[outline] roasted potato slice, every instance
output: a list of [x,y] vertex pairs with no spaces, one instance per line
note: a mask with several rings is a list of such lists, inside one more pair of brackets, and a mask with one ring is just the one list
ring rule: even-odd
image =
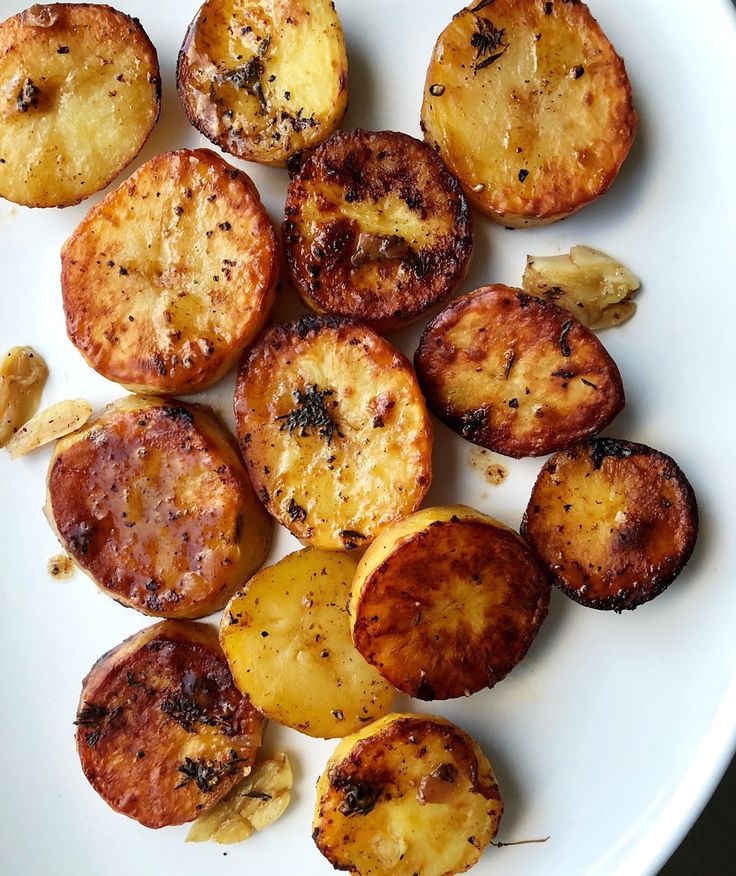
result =
[[431,410],[454,431],[476,444],[512,457],[541,456],[571,445],[600,431],[624,408],[624,390],[618,368],[597,337],[563,309],[508,286],[496,285],[483,288],[453,301],[425,328],[415,359],[417,373]]
[[338,870],[349,870],[356,876],[417,876],[449,876],[471,868],[497,832],[504,806],[491,766],[472,737],[442,717],[393,713],[340,742],[318,783],[313,837],[320,851]]
[[249,772],[261,743],[264,719],[236,689],[218,642],[213,627],[184,621],[164,621],[141,631],[101,657],[84,680],[77,716],[77,747],[84,773],[92,786],[112,808],[153,829],[193,821],[204,809],[212,806]]
[[102,375],[135,391],[153,391],[166,394],[193,393],[219,380],[265,323],[274,298],[279,259],[274,230],[251,179],[208,150],[182,150],[156,156],[89,212],[62,250],[62,288],[68,335],[90,365]]
[[220,637],[221,643],[237,685],[266,716],[311,736],[329,738],[348,735],[389,710],[394,693],[375,669],[366,663],[352,644],[347,604],[358,561],[343,553],[306,549],[290,555],[255,575],[229,603],[222,619]]
[[543,563],[550,569],[559,588],[577,602],[592,608],[620,611],[635,608],[659,595],[681,572],[694,550],[698,531],[698,512],[695,496],[687,478],[672,458],[647,446],[612,438],[600,438],[554,455],[540,472],[522,523],[522,533]]
[[0,100],[0,196],[29,207],[61,207],[75,204],[105,187],[140,151],[157,120],[160,111],[161,85],[156,51],[138,20],[105,5],[78,3],[35,5],[0,24],[0,82],[4,83]]
[[271,328],[257,341],[243,360],[235,391],[235,412],[239,438],[252,483],[268,510],[300,540],[327,550],[352,550],[366,546],[382,527],[419,507],[430,485],[432,440],[429,417],[411,365],[402,354],[368,328],[339,318],[311,316]]
[[326,0],[255,0],[245,3],[234,0],[206,0],[190,25],[179,55],[177,81],[180,100],[192,124],[215,144],[236,157],[282,167],[290,158],[324,140],[339,126],[347,106],[347,60],[343,31],[333,2]]
[[382,530],[360,561],[353,585],[350,608],[353,641],[363,657],[400,691],[423,700],[446,699],[470,694],[501,681],[525,655],[547,614],[550,594],[549,576],[515,531],[464,505],[424,509]]
[[264,562],[270,545],[272,523],[256,498],[234,442],[209,409],[151,397],[129,396],[109,406],[83,429],[58,444],[49,468],[47,515],[65,549],[103,591],[121,603],[154,617],[199,618],[221,609],[239,585]]
[[460,179],[473,203],[493,220],[510,227],[548,223],[563,218],[602,195],[610,187],[630,149],[637,126],[630,85],[623,62],[583,2],[568,0],[496,0],[492,3],[475,2],[456,15],[438,39],[427,74],[422,111],[422,125],[426,137]]
[[291,277],[304,302],[318,313],[330,313],[358,319],[380,330],[393,329],[413,319],[449,295],[465,274],[472,251],[472,220],[469,205],[458,182],[431,148],[407,134],[356,130],[335,133],[306,160],[289,186],[283,229],[284,252]]

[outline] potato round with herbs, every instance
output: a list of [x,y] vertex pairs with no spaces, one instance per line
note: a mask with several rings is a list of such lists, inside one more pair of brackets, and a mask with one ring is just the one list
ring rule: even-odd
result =
[[234,442],[209,409],[151,397],[129,396],[109,406],[85,427],[59,442],[51,461],[48,478],[47,514],[65,549],[102,590],[117,601],[153,617],[199,618],[221,609],[234,592],[266,559],[271,539],[272,523],[256,498]]
[[249,772],[261,743],[264,720],[236,688],[212,627],[185,621],[163,621],[136,634],[100,658],[84,680],[76,721],[77,748],[84,774],[94,789],[112,808],[151,829],[193,821],[202,810],[212,806]]
[[35,5],[0,24],[0,81],[4,84],[0,105],[0,196],[29,207],[61,207],[75,204],[105,187],[139,153],[158,118],[162,93],[156,52],[139,21],[106,5],[65,3]]
[[451,429],[476,444],[512,457],[539,456],[567,447],[602,430],[625,406],[623,383],[616,364],[595,335],[563,309],[511,287],[494,284],[452,301],[424,330],[415,358],[417,373],[431,410]]
[[400,691],[423,700],[445,699],[469,695],[499,682],[524,658],[547,614],[550,595],[549,576],[515,531],[464,505],[423,509],[384,529],[362,557],[354,580],[350,607],[353,641],[363,657]]
[[244,159],[279,166],[325,139],[339,126],[347,106],[347,56],[341,24],[332,0],[257,0],[246,4],[232,0],[206,0],[190,25],[178,58],[177,81],[179,96],[189,120],[204,135],[223,150]]
[[349,554],[310,549],[289,555],[276,564],[260,571],[230,600],[222,619],[220,635],[221,644],[238,687],[265,716],[311,736],[329,738],[348,735],[389,711],[395,693],[374,668],[368,665],[355,648],[351,639],[347,602],[357,563]]
[[495,0],[491,3],[474,2],[455,16],[438,38],[427,73],[422,110],[422,125],[426,137],[463,184],[474,205],[496,222],[514,227],[547,223],[563,218],[604,194],[615,178],[633,142],[637,126],[630,85],[623,62],[583,2],[569,0]]
[[414,319],[450,294],[465,274],[472,251],[472,216],[461,186],[429,146],[403,133],[355,130],[335,133],[304,162],[289,186],[283,229],[284,252],[291,277],[304,302],[315,311],[359,319],[380,330],[392,329]]
[[172,394],[191,394],[216,382],[228,371],[265,323],[274,299],[280,263],[274,230],[251,179],[209,150],[181,150],[155,156],[89,212],[62,249],[62,289],[68,336],[95,371],[133,391]]
[[417,876],[450,876],[471,868],[497,833],[504,806],[492,768],[476,742],[468,734],[442,717],[393,713],[340,742],[319,781],[312,836],[319,850],[337,870],[349,870],[356,876]]
[[600,438],[552,456],[539,474],[522,522],[522,533],[542,562],[549,568],[558,587],[575,601],[592,608],[620,611],[635,608],[659,595],[679,575],[691,556],[698,535],[698,511],[695,496],[687,478],[672,458],[647,446],[613,438]]
[[432,441],[429,416],[411,365],[398,350],[365,326],[335,317],[311,316],[273,327],[262,335],[243,359],[235,391],[235,416],[243,454],[255,490],[272,515],[304,543],[330,550],[353,550],[367,546],[381,528],[418,508],[430,486]]

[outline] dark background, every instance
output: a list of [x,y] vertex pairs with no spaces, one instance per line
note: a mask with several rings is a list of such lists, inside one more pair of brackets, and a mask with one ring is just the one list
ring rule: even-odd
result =
[[660,876],[725,876],[736,872],[736,759],[734,759],[710,802],[693,828],[669,861],[660,872]]

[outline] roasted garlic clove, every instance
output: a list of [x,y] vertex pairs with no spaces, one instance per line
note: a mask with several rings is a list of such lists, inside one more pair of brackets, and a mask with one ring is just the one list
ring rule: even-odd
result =
[[48,369],[44,360],[29,346],[10,348],[0,362],[0,447],[5,446],[19,429],[36,413],[48,375]]
[[87,422],[92,412],[91,405],[84,398],[59,402],[45,409],[23,425],[6,445],[12,459],[15,459],[69,434],[75,431]]
[[527,256],[527,263],[522,282],[524,290],[529,294],[553,302],[576,316],[583,324],[592,329],[601,329],[620,324],[630,318],[637,308],[632,299],[641,282],[629,269],[604,253],[586,246],[579,245],[571,248],[569,254],[549,257]]
[[217,804],[194,823],[187,837],[187,842],[201,842],[212,840],[220,844],[231,844],[240,842],[248,838],[256,831],[261,831],[277,820],[284,813],[290,802],[290,791],[294,780],[288,758],[281,752],[258,762],[248,776]]

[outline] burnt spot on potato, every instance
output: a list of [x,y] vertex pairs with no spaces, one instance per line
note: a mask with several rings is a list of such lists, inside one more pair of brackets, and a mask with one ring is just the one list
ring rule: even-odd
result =
[[417,373],[431,410],[451,429],[476,444],[512,457],[539,456],[567,447],[600,431],[620,412],[625,402],[623,384],[616,364],[595,335],[561,308],[504,285],[488,286],[455,300],[426,327],[414,360]]
[[693,551],[698,534],[698,510],[693,490],[683,472],[670,457],[649,447],[618,439],[600,438],[554,455],[540,472],[523,519],[522,532],[539,558],[549,569],[557,586],[574,600],[592,608],[616,610],[633,609],[659,595],[682,571]]
[[98,793],[112,808],[152,829],[194,820],[203,808],[213,805],[234,785],[255,760],[263,729],[264,720],[236,688],[213,628],[184,621],[165,621],[138,633],[102,657],[85,678],[77,716],[77,747],[84,774]]
[[467,200],[457,181],[429,146],[405,134],[357,130],[335,133],[302,162],[289,187],[282,235],[287,263],[294,284],[305,302],[316,311],[355,318],[381,329],[395,328],[413,319],[445,298],[465,275],[472,249],[472,219]]
[[207,408],[170,404],[158,399],[134,397],[112,405],[83,430],[59,444],[51,463],[48,480],[48,510],[60,539],[76,563],[87,572],[106,594],[150,616],[199,618],[223,607],[234,591],[264,560],[270,539],[269,519],[257,501],[231,439]]

